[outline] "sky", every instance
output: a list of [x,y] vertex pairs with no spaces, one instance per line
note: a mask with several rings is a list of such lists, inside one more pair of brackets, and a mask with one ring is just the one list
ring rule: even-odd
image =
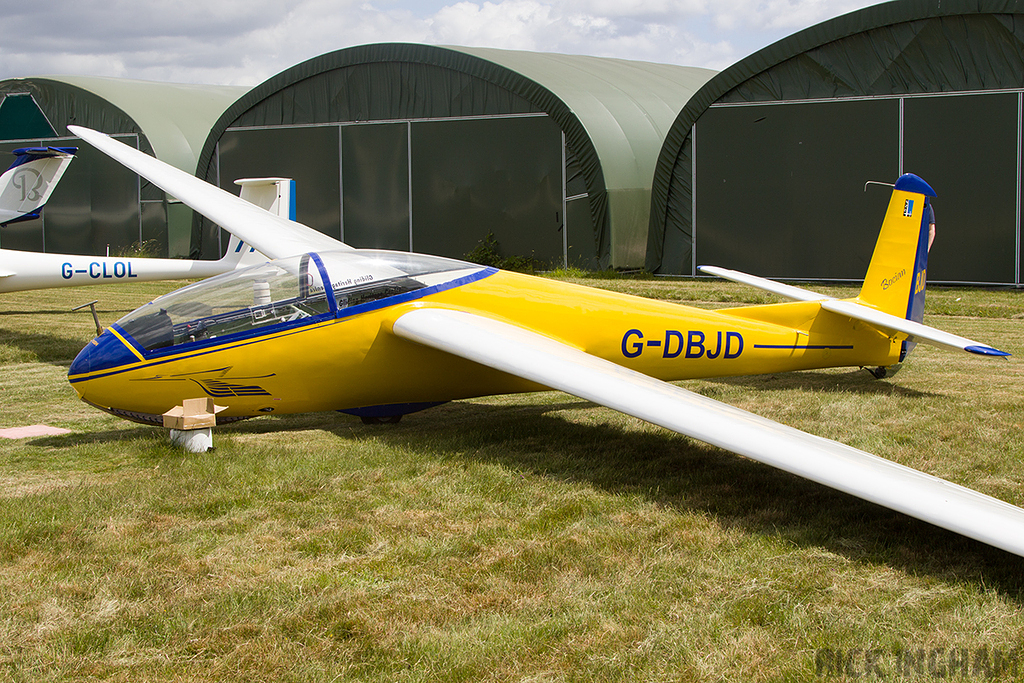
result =
[[4,31],[0,43],[0,78],[74,74],[185,83],[251,86],[309,58],[346,47],[375,42],[406,42],[487,47],[591,55],[722,69],[753,52],[806,27],[873,4],[876,0],[497,0],[449,2],[442,0],[295,0],[285,3],[273,0],[0,0]]

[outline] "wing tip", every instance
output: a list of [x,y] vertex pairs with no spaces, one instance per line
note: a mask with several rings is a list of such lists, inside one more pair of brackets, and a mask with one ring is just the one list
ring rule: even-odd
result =
[[1003,351],[984,345],[972,345],[964,347],[964,351],[978,355],[997,357],[1007,357],[1011,355],[1010,353]]

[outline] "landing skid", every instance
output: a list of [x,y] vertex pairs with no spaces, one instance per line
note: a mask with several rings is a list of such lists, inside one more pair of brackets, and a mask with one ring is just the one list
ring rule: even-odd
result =
[[881,379],[895,375],[902,365],[898,363],[890,366],[865,367],[864,369],[868,371],[874,378]]

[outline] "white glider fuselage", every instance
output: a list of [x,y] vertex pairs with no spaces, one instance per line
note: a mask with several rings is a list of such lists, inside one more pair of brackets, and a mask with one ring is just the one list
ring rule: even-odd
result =
[[30,252],[0,249],[0,293],[62,287],[168,280],[207,278],[250,263],[233,259],[212,261],[134,257],[106,257]]
[[[265,257],[232,235],[224,256],[217,260],[199,260],[118,256],[103,256],[32,252],[0,248],[0,293],[64,287],[151,281],[205,278],[265,261]],[[0,222],[14,222],[37,218],[73,159],[78,148],[28,148],[16,151],[15,164],[0,177]],[[235,181],[241,188],[241,199],[253,205],[250,210],[268,212],[284,220],[295,219],[295,182],[286,178],[255,178]]]

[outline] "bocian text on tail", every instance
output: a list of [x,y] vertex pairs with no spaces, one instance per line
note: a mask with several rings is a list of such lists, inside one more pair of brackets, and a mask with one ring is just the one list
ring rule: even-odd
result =
[[[913,174],[904,174],[895,184],[863,285],[856,300],[860,303],[886,313],[919,323],[923,321],[930,221],[932,214],[929,201],[937,195],[924,180]],[[913,342],[905,342],[901,360],[913,347]]]

